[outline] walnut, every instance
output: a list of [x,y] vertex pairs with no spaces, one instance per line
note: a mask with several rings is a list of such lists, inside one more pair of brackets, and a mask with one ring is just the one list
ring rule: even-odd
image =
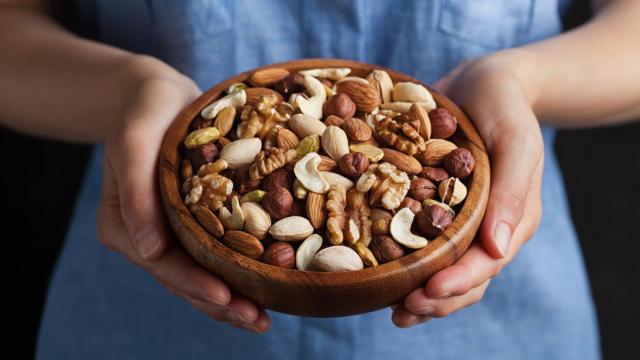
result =
[[368,246],[372,238],[372,229],[371,210],[367,202],[366,194],[358,191],[356,188],[353,188],[348,191],[346,198],[347,205],[346,210],[351,219],[353,219],[359,231],[359,238],[354,241],[362,242],[366,246]]
[[369,201],[370,206],[381,206],[389,210],[396,209],[407,194],[410,186],[410,180],[407,174],[388,162],[370,165],[366,172],[360,177],[356,185],[356,189],[360,192],[365,193],[371,189]]
[[185,199],[185,204],[193,211],[197,205],[204,205],[212,211],[216,211],[222,207],[224,202],[231,193],[233,189],[233,182],[219,173],[227,168],[227,162],[221,158],[213,163],[207,164],[201,167],[196,175],[186,180],[183,184],[183,189],[186,194]]
[[258,180],[262,179],[276,170],[281,168],[294,161],[297,157],[297,152],[295,149],[285,150],[278,148],[273,148],[269,150],[264,150],[257,154],[253,162],[249,168],[249,177],[253,180]]
[[328,213],[327,226],[327,231],[329,242],[333,245],[337,245],[343,243],[344,237],[343,229],[347,221],[347,215],[345,211],[346,203],[346,196],[344,187],[332,185],[327,193],[326,209]]
[[[275,136],[278,127],[284,126],[290,117],[293,110],[289,104],[280,102],[276,96],[272,94],[261,97],[260,101],[255,106],[249,105],[245,105],[240,116],[241,122],[239,123],[236,131],[238,138],[250,138],[257,137],[265,142],[265,147],[268,148],[275,143]],[[267,147],[266,143],[272,144]]]
[[376,129],[378,136],[390,146],[402,152],[412,156],[419,152],[425,150],[425,140],[419,135],[420,125],[419,121],[414,120],[403,114],[393,119],[386,117],[375,124]]

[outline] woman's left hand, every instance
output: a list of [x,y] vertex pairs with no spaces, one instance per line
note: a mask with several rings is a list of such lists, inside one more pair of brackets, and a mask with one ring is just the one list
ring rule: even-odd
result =
[[434,317],[443,317],[481,300],[490,282],[514,257],[523,245],[533,234],[540,220],[542,209],[540,195],[544,153],[542,137],[537,119],[532,109],[531,90],[511,69],[518,65],[513,59],[520,58],[507,51],[460,65],[436,84],[436,88],[457,102],[471,118],[485,143],[491,160],[491,188],[486,213],[478,233],[478,238],[455,264],[438,272],[428,280],[425,286],[410,293],[403,302],[393,306],[392,320],[397,327],[408,327],[425,322]]

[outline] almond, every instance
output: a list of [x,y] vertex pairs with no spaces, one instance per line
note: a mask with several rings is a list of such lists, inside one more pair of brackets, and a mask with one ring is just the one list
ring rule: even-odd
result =
[[310,221],[312,225],[316,230],[321,228],[323,226],[326,219],[326,215],[325,204],[326,200],[324,194],[309,192],[307,195],[306,204],[306,208],[307,216]]
[[278,147],[285,150],[294,149],[299,145],[300,141],[296,134],[290,130],[285,128],[279,128],[276,135],[276,140]]
[[253,72],[249,78],[249,82],[252,86],[257,87],[268,87],[273,85],[290,74],[290,72],[283,68],[266,68],[268,69],[263,69]]
[[429,140],[431,137],[432,129],[430,120],[427,111],[422,107],[415,103],[411,107],[408,114],[411,119],[419,121],[420,125],[419,133],[425,140]]
[[270,95],[275,95],[279,102],[283,101],[283,96],[279,93],[271,89],[263,87],[256,87],[254,88],[248,88],[245,90],[246,94],[246,104],[249,105],[254,106],[259,103],[262,97]]
[[356,105],[356,110],[363,112],[371,112],[380,105],[381,101],[378,89],[367,82],[365,83],[358,81],[349,80],[336,83],[336,88],[338,93],[346,93]]
[[206,207],[200,205],[195,207],[193,213],[196,218],[201,225],[212,235],[217,238],[223,237],[224,232],[224,228],[221,222],[217,216]]
[[349,153],[349,142],[346,134],[341,128],[331,125],[333,126],[328,126],[321,136],[321,141],[323,150],[334,160],[337,161],[344,155]]
[[223,242],[232,249],[252,259],[257,259],[264,253],[264,248],[261,242],[254,236],[246,232],[237,230],[229,230],[224,233]]
[[425,142],[425,150],[416,154],[416,158],[423,164],[426,166],[436,166],[440,164],[443,160],[449,153],[457,148],[455,144],[447,140],[441,139],[433,139]]
[[372,135],[372,131],[370,127],[363,121],[357,118],[351,118],[344,121],[342,128],[350,139],[355,142],[364,142],[369,140]]
[[395,150],[387,148],[382,148],[384,155],[382,160],[393,164],[400,170],[412,175],[420,173],[422,167],[420,163],[416,158]]
[[338,166],[337,162],[328,156],[324,155],[320,155],[321,160],[318,166],[318,170],[321,171],[328,171],[332,172],[337,170]]

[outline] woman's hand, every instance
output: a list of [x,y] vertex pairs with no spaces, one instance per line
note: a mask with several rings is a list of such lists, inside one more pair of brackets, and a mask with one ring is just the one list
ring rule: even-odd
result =
[[489,152],[492,169],[491,187],[487,209],[478,233],[479,242],[474,242],[466,253],[453,265],[442,270],[429,279],[424,287],[415,290],[406,297],[403,303],[394,306],[392,320],[398,327],[407,327],[427,321],[434,317],[443,317],[481,300],[492,277],[496,276],[513,258],[522,246],[533,234],[540,220],[541,214],[540,190],[543,165],[543,142],[538,122],[531,106],[532,89],[527,88],[528,84],[511,71],[515,66],[524,65],[513,60],[522,58],[521,54],[505,52],[462,64],[437,83],[436,87],[459,104],[471,118],[484,141]]
[[156,60],[144,59],[135,67],[157,67],[153,75],[143,77],[135,90],[119,124],[107,140],[104,158],[104,169],[103,190],[98,215],[98,229],[101,242],[110,249],[122,253],[132,262],[148,271],[166,288],[215,320],[224,321],[251,331],[262,332],[268,329],[270,321],[266,312],[244,298],[232,293],[223,281],[198,264],[177,244],[171,242],[171,232],[167,225],[158,195],[156,162],[165,132],[179,111],[199,95],[200,91],[193,82]]

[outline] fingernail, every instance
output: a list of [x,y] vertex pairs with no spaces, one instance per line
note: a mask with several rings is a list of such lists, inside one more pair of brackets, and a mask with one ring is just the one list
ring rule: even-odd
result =
[[154,253],[161,244],[160,234],[154,225],[147,225],[137,230],[134,236],[134,241],[136,249],[138,255],[144,259],[147,259],[150,255]]
[[510,243],[511,235],[511,227],[507,223],[503,222],[499,222],[496,226],[494,235],[497,247],[503,257],[505,257],[508,253]]
[[241,316],[240,314],[232,311],[227,311],[226,315],[226,319],[231,322],[239,322],[245,324],[249,324],[249,321]]
[[421,315],[428,315],[434,312],[434,307],[430,305],[427,306],[423,307],[415,310],[414,312]]

